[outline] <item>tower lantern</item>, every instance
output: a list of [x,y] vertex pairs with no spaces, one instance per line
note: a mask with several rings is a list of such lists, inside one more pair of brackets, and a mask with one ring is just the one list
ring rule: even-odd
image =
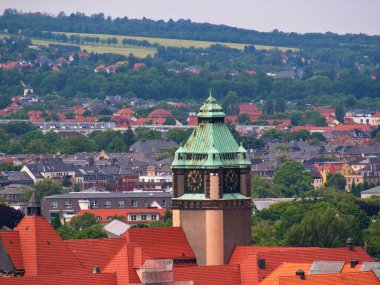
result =
[[196,256],[199,265],[219,265],[227,263],[235,245],[250,245],[251,225],[250,168],[251,164],[246,151],[243,146],[238,144],[225,123],[225,113],[216,99],[211,96],[205,101],[198,114],[198,124],[185,144],[180,147],[175,154],[174,160],[171,166],[173,171],[173,226],[181,226]]

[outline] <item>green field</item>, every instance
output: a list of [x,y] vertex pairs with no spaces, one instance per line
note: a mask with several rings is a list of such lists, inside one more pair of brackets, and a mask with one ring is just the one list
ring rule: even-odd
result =
[[[210,41],[199,41],[179,39],[154,38],[149,37],[127,36],[116,35],[98,34],[76,33],[64,33],[68,36],[73,35],[78,35],[82,37],[88,36],[92,37],[107,38],[117,37],[118,41],[117,47],[118,46],[122,47],[122,40],[123,38],[139,40],[141,41],[145,40],[151,43],[157,43],[162,46],[169,47],[182,47],[187,48],[191,47],[200,48],[207,48],[211,46],[211,45],[220,44],[233,48],[243,50],[246,44],[236,43],[214,42]],[[270,49],[277,48],[282,51],[286,52],[288,50],[298,51],[298,48],[283,47],[279,47],[260,45],[255,45],[256,49]]]
[[102,45],[97,46],[95,45],[79,45],[68,43],[64,43],[56,41],[51,41],[35,39],[32,39],[32,43],[38,45],[42,45],[47,46],[50,44],[69,44],[75,46],[80,46],[81,50],[86,50],[87,52],[102,53],[112,53],[121,54],[127,56],[132,53],[133,54],[137,57],[142,58],[143,58],[149,55],[154,55],[156,51],[154,48],[146,48],[134,46],[133,47],[129,46],[125,48],[121,45],[102,46]]
[[[128,45],[124,48],[122,41],[124,38],[137,40],[141,41],[145,40],[153,44],[156,43],[162,46],[169,47],[179,47],[188,48],[192,47],[199,48],[209,48],[211,45],[220,44],[224,45],[228,47],[243,50],[246,45],[247,44],[205,41],[201,41],[177,39],[155,38],[148,37],[128,36],[101,34],[73,33],[65,33],[68,37],[71,35],[78,35],[82,37],[99,37],[100,39],[117,38],[118,42],[116,45],[113,44],[109,46],[107,45],[77,45],[89,52],[106,53],[116,53],[126,55],[133,53],[135,56],[140,58],[155,54],[156,49],[152,48]],[[256,49],[267,49],[267,50],[276,48],[284,52],[288,50],[296,51],[300,50],[298,48],[269,46],[261,45],[255,45]],[[43,45],[54,44],[62,44],[62,42],[32,39],[33,44]],[[71,45],[75,45],[77,44],[70,44]]]

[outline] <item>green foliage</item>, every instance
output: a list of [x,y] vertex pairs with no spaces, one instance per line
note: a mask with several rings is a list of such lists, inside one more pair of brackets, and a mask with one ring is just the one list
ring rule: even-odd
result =
[[61,222],[59,213],[54,213],[54,214],[51,220],[51,226],[56,230],[61,227],[62,227],[62,223]]
[[178,143],[178,144],[182,143],[184,144],[187,140],[191,134],[193,130],[192,129],[188,129],[184,130],[185,129],[172,128],[174,129],[170,129],[167,133],[167,138],[172,140]]
[[346,184],[346,180],[344,176],[342,174],[336,173],[337,174],[329,175],[328,175],[327,179],[326,186],[330,187],[334,187],[335,189],[344,191],[345,189]]
[[96,217],[90,213],[86,213],[81,216],[77,216],[72,218],[70,222],[65,224],[61,227],[57,229],[57,233],[61,236],[61,238],[65,240],[70,239],[89,239],[106,238],[107,236],[101,225],[96,223]]
[[231,91],[222,99],[221,104],[226,115],[237,115],[239,112],[239,99],[236,92],[235,91]]
[[141,140],[142,139],[149,140],[156,139],[160,139],[162,138],[162,134],[160,132],[147,128],[145,128],[141,127],[143,128],[138,128],[135,130],[136,140],[137,141]]
[[282,196],[281,189],[275,185],[271,185],[266,178],[260,177],[252,177],[251,182],[251,196],[255,198],[277,198]]
[[243,125],[250,125],[251,123],[251,122],[250,118],[248,114],[239,114],[237,118],[237,123]]
[[41,199],[46,196],[49,196],[58,194],[62,194],[65,192],[64,191],[61,184],[54,181],[52,180],[46,179],[42,181],[37,183],[33,185],[33,190],[29,190],[24,193],[21,200],[25,202],[27,202],[30,198],[33,192],[34,190],[35,192],[37,197]]
[[279,166],[274,175],[274,184],[279,186],[286,197],[290,197],[301,194],[301,193],[306,192],[312,189],[311,183],[312,179],[311,178],[311,174],[305,170],[305,168],[302,163],[295,161],[286,161]]
[[155,158],[157,161],[170,157],[174,157],[174,154],[177,149],[177,147],[170,147],[172,148],[168,148],[164,150],[158,154],[157,155]]
[[344,246],[346,239],[350,236],[354,239],[355,243],[359,245],[370,242],[375,246],[371,254],[378,252],[377,241],[379,228],[377,224],[373,225],[369,221],[378,221],[377,216],[370,217],[363,210],[367,205],[366,203],[358,205],[359,200],[352,195],[342,192],[338,192],[332,188],[322,188],[318,190],[313,190],[302,194],[295,200],[291,202],[282,202],[271,205],[268,209],[264,209],[260,211],[256,211],[252,218],[252,239],[255,244],[260,245],[307,246],[334,247],[339,247]]
[[355,223],[354,218],[343,218],[337,210],[333,208],[327,208],[322,211],[319,209],[315,209],[307,213],[299,224],[295,224],[286,232],[284,243],[290,246],[307,246],[330,247],[340,247],[344,245],[346,239],[350,236],[355,237],[355,231],[358,227]]
[[20,221],[23,217],[24,215],[21,211],[17,210],[14,209],[6,205],[2,204],[0,204],[0,228],[4,227],[4,226],[9,228],[11,229],[15,228]]
[[374,257],[379,258],[380,258],[380,214],[377,215],[373,217],[372,217],[370,225],[368,229],[364,230],[363,234],[368,253]]

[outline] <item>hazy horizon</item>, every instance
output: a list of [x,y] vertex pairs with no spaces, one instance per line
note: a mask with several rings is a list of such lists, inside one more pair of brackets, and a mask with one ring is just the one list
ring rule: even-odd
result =
[[96,13],[103,13],[107,16],[115,17],[141,18],[145,17],[155,20],[167,20],[189,19],[193,22],[219,24],[224,24],[230,26],[268,32],[277,29],[281,31],[302,33],[313,32],[332,32],[340,34],[351,33],[364,33],[372,35],[380,35],[380,0],[364,0],[360,1],[352,0],[311,0],[307,1],[299,0],[290,0],[286,2],[278,0],[237,0],[233,1],[219,0],[138,0],[68,0],[64,1],[52,0],[13,0],[11,4],[0,1],[1,14],[7,8],[12,8],[27,12],[44,12],[56,15],[61,11],[67,14],[81,12],[90,15]]

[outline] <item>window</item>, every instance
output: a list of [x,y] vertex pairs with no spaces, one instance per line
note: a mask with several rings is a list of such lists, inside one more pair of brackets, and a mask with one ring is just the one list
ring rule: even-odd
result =
[[132,214],[130,217],[131,222],[132,221],[136,221],[137,219],[135,214]]
[[111,208],[111,201],[110,200],[106,200],[105,203],[105,208]]
[[162,200],[163,207],[166,207],[166,200]]
[[144,221],[146,220],[147,216],[144,214],[141,215],[141,220]]
[[98,201],[91,201],[91,208],[98,208]]
[[99,215],[98,217],[97,215],[96,220],[100,222],[101,220],[102,222],[102,219]]
[[112,216],[108,216],[107,218],[107,222],[108,220],[109,222],[113,220],[113,217]]
[[65,201],[65,208],[72,208],[72,201]]
[[51,204],[51,208],[55,209],[58,208],[58,202],[56,201],[52,201]]
[[138,201],[136,200],[132,200],[132,207],[138,207]]
[[118,207],[120,208],[124,208],[125,206],[124,200],[119,200],[118,203]]
[[147,200],[144,200],[144,207],[148,207],[148,203]]
[[151,220],[157,220],[157,215],[156,214],[152,214],[151,216]]

